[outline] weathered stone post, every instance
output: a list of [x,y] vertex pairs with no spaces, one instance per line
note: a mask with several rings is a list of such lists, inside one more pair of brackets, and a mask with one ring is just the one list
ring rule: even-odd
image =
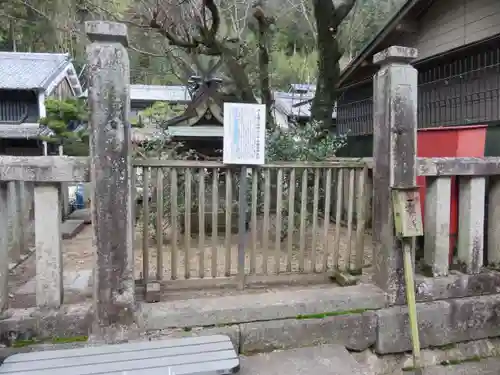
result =
[[61,224],[61,213],[59,195],[59,188],[57,183],[41,183],[35,183],[34,192],[35,221],[36,263],[36,304],[39,309],[57,309],[63,304],[63,278]]
[[417,70],[408,63],[417,57],[417,50],[405,47],[393,46],[375,55],[372,61],[382,67],[374,77],[374,172],[373,229],[375,245],[374,256],[374,282],[387,293],[389,304],[399,304],[405,301],[403,274],[403,253],[400,242],[394,235],[394,225],[391,195],[391,187],[405,187],[416,186],[416,141],[417,119]]
[[21,256],[21,225],[22,227],[21,218],[21,206],[19,205],[20,189],[20,182],[14,181],[7,182],[8,190],[7,213],[8,211],[8,227],[7,234],[9,246],[9,257],[12,262],[17,262]]
[[8,306],[8,281],[9,269],[8,238],[7,233],[8,229],[7,220],[8,222],[7,211],[7,206],[8,198],[7,190],[8,192],[7,183],[0,181],[0,319],[2,319],[5,315],[6,310]]
[[135,298],[134,291],[133,260],[133,243],[131,176],[131,145],[130,126],[128,118],[130,104],[129,85],[130,74],[127,47],[127,29],[124,24],[111,22],[93,21],[86,23],[86,33],[91,42],[87,49],[87,56],[89,67],[90,145],[92,196],[92,220],[94,231],[94,240],[97,250],[97,261],[94,277],[94,324],[95,334],[104,334],[104,328],[132,324],[134,317]]

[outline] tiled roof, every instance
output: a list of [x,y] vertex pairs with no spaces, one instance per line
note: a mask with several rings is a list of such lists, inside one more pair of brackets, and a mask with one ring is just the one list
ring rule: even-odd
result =
[[130,87],[130,96],[131,100],[154,101],[183,102],[189,102],[191,99],[191,97],[188,90],[185,86],[177,85],[162,86],[158,85],[143,85],[132,84]]
[[[276,91],[273,93],[274,97],[274,105],[275,109],[286,115],[290,117],[301,118],[311,118],[311,107],[312,101],[314,97],[315,91],[310,91],[306,93],[288,92],[284,92]],[[336,119],[336,108],[334,108],[332,112],[332,118]]]
[[53,133],[48,127],[42,126],[37,123],[26,123],[22,124],[0,124],[0,139],[37,139],[42,136],[46,136],[45,137],[53,135]]
[[70,58],[68,54],[38,53],[0,52],[0,89],[28,89],[41,90],[46,89],[49,85],[56,77],[60,73],[70,64]]
[[297,117],[307,118],[311,116],[311,103],[307,102],[300,106],[296,107],[294,106],[298,104],[306,101],[313,98],[314,94],[306,94],[294,93],[280,92],[274,92],[275,108],[288,116]]

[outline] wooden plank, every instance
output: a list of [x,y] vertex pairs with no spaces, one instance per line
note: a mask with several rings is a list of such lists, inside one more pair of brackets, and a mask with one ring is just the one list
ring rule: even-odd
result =
[[263,275],[268,273],[269,241],[270,221],[270,169],[266,168],[264,171],[264,209],[263,232],[262,234],[263,236],[262,256],[263,260],[262,269]]
[[305,272],[305,257],[306,235],[306,229],[307,207],[307,169],[304,169],[302,173],[301,190],[301,207],[300,216],[299,253],[299,272]]
[[219,181],[218,174],[219,170],[217,168],[213,169],[212,190],[212,247],[211,270],[211,277],[218,277],[218,224],[219,202],[219,194],[218,187]]
[[324,172],[326,173],[325,186],[325,211],[324,218],[323,247],[323,272],[326,272],[328,269],[328,257],[330,252],[329,239],[330,210],[331,209],[332,179],[332,169],[328,169]]
[[257,223],[258,185],[258,171],[255,167],[252,170],[252,183],[251,220],[251,227],[252,232],[251,241],[250,268],[250,275],[256,274],[256,262],[257,244],[257,240],[258,228]]
[[171,206],[171,214],[172,236],[171,271],[171,279],[175,281],[178,277],[178,240],[177,236],[178,232],[178,188],[177,169],[171,169]]
[[149,203],[150,181],[150,176],[151,172],[150,168],[143,168],[143,197],[142,201],[143,207],[143,213],[142,218],[143,222],[142,241],[142,257],[143,265],[142,269],[143,274],[143,278],[147,284],[149,277],[149,228],[150,210]]
[[[309,162],[305,161],[297,162],[279,162],[269,163],[256,169],[269,168],[362,168],[366,166],[368,162],[365,158],[343,158],[335,159],[335,158],[330,161],[318,162]],[[215,161],[204,161],[182,160],[160,159],[136,159],[132,161],[134,167],[161,167],[184,168],[220,168],[236,170],[238,167],[234,165],[226,165],[221,162]]]
[[199,251],[199,271],[199,277],[204,279],[205,273],[205,171],[203,167],[199,172],[198,193],[198,217],[199,239],[198,247]]
[[313,196],[312,229],[311,262],[311,269],[313,272],[317,272],[316,260],[317,244],[318,217],[319,192],[319,186],[320,170],[316,168],[314,171],[314,189]]
[[353,217],[354,205],[355,183],[355,169],[350,169],[349,172],[348,202],[347,225],[347,257],[344,270],[352,270],[353,260],[352,242],[353,232]]
[[232,175],[232,171],[228,168],[225,175],[226,193],[225,208],[226,212],[225,229],[225,276],[227,277],[231,276],[231,269],[232,259],[231,255],[232,249],[231,250],[232,228],[232,209],[233,205],[232,190],[233,182]]
[[157,253],[157,272],[156,274],[157,280],[163,279],[163,215],[164,217],[163,206],[164,202],[163,197],[163,188],[164,190],[163,181],[164,176],[163,171],[160,167],[157,172],[156,191],[156,208],[157,212],[156,221],[156,231]]
[[366,217],[367,195],[366,183],[368,172],[368,168],[364,168],[359,171],[359,176],[357,188],[356,211],[356,224],[355,247],[355,252],[353,273],[361,273],[364,263],[364,247],[365,225]]
[[295,214],[295,193],[296,173],[293,167],[290,172],[289,192],[288,197],[288,217],[287,240],[287,264],[286,268],[287,272],[292,272],[293,247],[294,222]]
[[275,266],[274,273],[277,274],[280,272],[281,256],[281,239],[282,217],[282,207],[283,185],[283,170],[278,168],[277,179],[276,214],[275,244],[275,253],[274,251]]
[[192,201],[191,197],[192,191],[192,173],[190,168],[184,168],[185,184],[185,191],[184,214],[184,249],[185,253],[184,258],[184,275],[185,279],[189,279],[191,275],[190,272],[191,243],[191,211]]
[[333,259],[334,259],[333,265],[334,269],[339,269],[340,247],[340,237],[341,219],[343,202],[342,197],[343,199],[343,189],[344,171],[345,170],[341,169],[337,171],[337,184],[336,205],[335,228],[334,247],[333,252],[334,250],[334,255]]

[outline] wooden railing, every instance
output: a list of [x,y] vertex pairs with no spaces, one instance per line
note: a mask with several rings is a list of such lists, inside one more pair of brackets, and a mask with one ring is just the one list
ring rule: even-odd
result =
[[364,162],[343,160],[321,163],[277,163],[248,169],[247,209],[242,211],[245,217],[246,233],[244,247],[238,250],[239,184],[242,177],[239,169],[216,162],[152,160],[134,160],[138,178],[137,183],[143,190],[142,205],[137,213],[142,241],[142,268],[139,276],[140,280],[168,280],[166,285],[174,287],[232,284],[244,278],[246,284],[301,280],[331,276],[334,269],[339,274],[360,274],[366,257],[365,247],[372,248],[365,241],[366,214],[368,210],[367,167]]

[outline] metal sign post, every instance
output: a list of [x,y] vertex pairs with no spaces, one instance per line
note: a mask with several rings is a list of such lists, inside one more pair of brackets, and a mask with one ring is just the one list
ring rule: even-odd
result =
[[[245,282],[245,266],[246,222],[248,206],[247,197],[248,184],[247,180],[248,176],[247,167],[249,166],[254,167],[251,173],[256,173],[255,166],[263,165],[265,160],[265,140],[266,110],[265,105],[258,104],[236,103],[224,103],[224,125],[223,158],[224,164],[233,165],[240,165],[240,178],[238,210],[238,287],[243,290]],[[226,204],[231,204],[231,202],[226,202]]]

